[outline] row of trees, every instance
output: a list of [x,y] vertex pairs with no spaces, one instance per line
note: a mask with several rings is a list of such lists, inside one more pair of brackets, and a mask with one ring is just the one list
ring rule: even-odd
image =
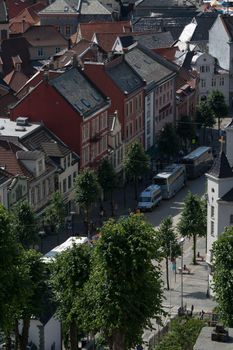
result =
[[179,121],[175,127],[173,124],[167,124],[163,129],[158,136],[157,145],[158,143],[158,149],[161,155],[163,155],[169,160],[177,156],[179,150],[182,149],[186,152],[193,139],[196,139],[196,131],[201,128],[203,128],[203,138],[205,143],[205,136],[207,127],[213,127],[218,120],[218,127],[220,130],[220,124],[221,118],[226,117],[228,112],[228,108],[225,102],[224,95],[219,91],[217,90],[212,92],[206,100],[200,102],[197,108],[196,117],[195,121],[188,116],[183,116]]

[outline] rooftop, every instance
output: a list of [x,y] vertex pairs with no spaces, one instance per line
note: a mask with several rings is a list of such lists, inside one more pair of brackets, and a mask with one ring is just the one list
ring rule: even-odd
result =
[[6,7],[6,4],[4,0],[0,0],[0,23],[7,23],[8,21],[8,15]]
[[30,124],[30,122],[27,126],[21,127],[19,127],[16,123],[16,121],[13,121],[8,118],[0,118],[0,137],[4,136],[8,136],[20,138],[24,137],[28,134],[37,129],[40,128],[40,124],[35,124],[37,123]]
[[40,10],[39,15],[48,14],[65,14],[69,15],[71,14],[75,14],[79,13],[80,9],[81,0],[55,0],[54,2],[41,11]]
[[65,99],[69,103],[70,103],[75,110],[85,117],[104,107],[108,107],[108,103],[106,97],[98,90],[94,86],[77,68],[73,68],[61,75],[49,81],[49,82]]
[[131,26],[130,21],[121,21],[117,22],[98,22],[80,23],[78,27],[78,31],[80,31],[82,39],[91,40],[93,36],[94,33],[122,33],[131,32]]
[[54,26],[50,25],[42,25],[38,26],[32,26],[26,30],[23,35],[30,45],[35,47],[42,46],[67,46],[67,41],[57,30]]
[[229,178],[233,177],[233,173],[226,156],[224,152],[222,151],[217,158],[216,158],[212,167],[208,173],[208,174],[213,176],[217,178]]
[[111,12],[103,5],[97,0],[81,0],[81,15],[107,15],[111,16]]

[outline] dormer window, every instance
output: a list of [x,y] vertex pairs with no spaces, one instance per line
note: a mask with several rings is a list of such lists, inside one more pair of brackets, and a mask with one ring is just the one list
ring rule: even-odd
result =
[[45,165],[44,158],[40,158],[37,162],[37,173],[39,177],[45,170]]

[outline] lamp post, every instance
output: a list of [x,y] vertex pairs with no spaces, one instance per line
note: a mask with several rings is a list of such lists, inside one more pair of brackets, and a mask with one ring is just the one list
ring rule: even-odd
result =
[[180,242],[179,242],[181,246],[181,311],[183,314],[184,309],[183,300],[183,246],[185,239],[183,236],[180,240]]
[[40,238],[40,250],[42,254],[43,251],[43,237],[47,236],[46,235],[45,231],[43,229],[39,231],[38,234]]

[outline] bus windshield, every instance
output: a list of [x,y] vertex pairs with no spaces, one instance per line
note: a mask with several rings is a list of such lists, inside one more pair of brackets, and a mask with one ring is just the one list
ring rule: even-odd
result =
[[139,200],[139,202],[151,202],[151,197],[140,197]]
[[157,177],[158,178],[154,178],[154,184],[162,185],[166,185],[167,184],[167,180],[165,178],[161,178]]

